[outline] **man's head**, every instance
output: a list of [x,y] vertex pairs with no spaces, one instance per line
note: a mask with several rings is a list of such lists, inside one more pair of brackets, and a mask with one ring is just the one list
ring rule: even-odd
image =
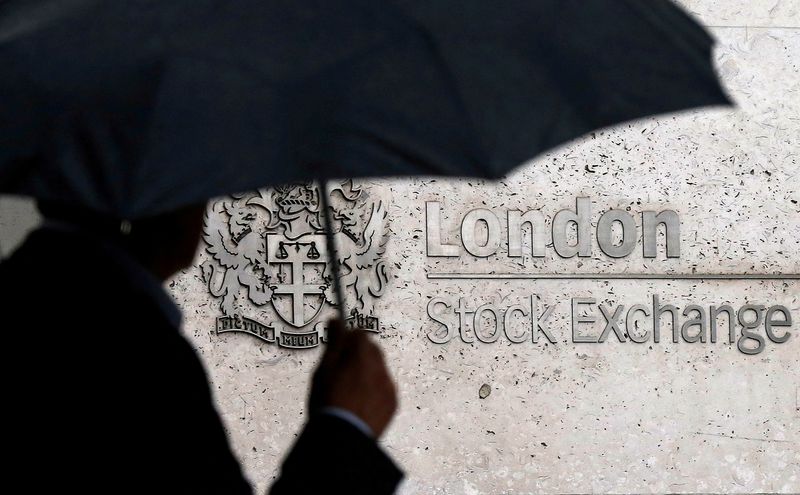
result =
[[136,258],[159,279],[166,280],[178,271],[191,265],[201,238],[204,212],[206,207],[205,203],[187,206],[154,216],[127,222],[94,212],[85,208],[68,205],[40,201],[37,206],[44,218],[74,225],[80,229],[112,241],[116,243]]

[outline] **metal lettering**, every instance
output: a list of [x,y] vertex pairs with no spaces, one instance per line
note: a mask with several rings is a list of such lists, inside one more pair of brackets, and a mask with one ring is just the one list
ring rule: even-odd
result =
[[526,224],[530,226],[531,246],[531,255],[534,257],[544,257],[546,244],[545,235],[545,218],[541,211],[535,210],[531,210],[523,213],[517,210],[509,210],[507,214],[508,240],[508,257],[522,257],[522,238],[523,234],[522,229]]
[[653,325],[654,343],[660,343],[660,329],[661,315],[666,312],[670,312],[672,317],[672,339],[673,343],[678,343],[680,330],[678,323],[678,307],[671,305],[660,306],[659,302],[659,298],[657,295],[653,295]]
[[[580,197],[576,199],[576,207],[577,213],[567,209],[560,210],[554,217],[552,227],[553,245],[555,250],[558,255],[564,258],[568,258],[576,256],[583,257],[590,257],[592,249],[591,240],[591,202],[589,198],[585,197]],[[567,229],[570,224],[575,224],[577,228],[577,242],[573,245],[567,242]]]
[[665,226],[666,242],[666,254],[668,258],[680,258],[680,222],[678,214],[672,210],[665,210],[658,213],[651,211],[646,211],[642,213],[643,243],[643,256],[646,258],[655,258],[657,251],[658,225],[662,224]]
[[542,315],[537,317],[538,307],[534,299],[534,295],[529,296],[531,310],[532,334],[532,339],[533,343],[538,343],[538,336],[539,332],[543,333],[550,343],[557,343],[553,337],[549,332],[544,324],[553,312],[554,306],[546,307]]
[[[745,354],[752,355],[762,352],[765,346],[765,339],[761,335],[750,331],[757,328],[761,324],[765,307],[762,305],[755,305],[750,304],[742,306],[737,315],[739,324],[742,326],[741,335],[737,342],[737,347],[739,351]],[[746,321],[745,314],[752,311],[755,315],[754,321]],[[755,347],[750,347],[743,345],[747,340],[751,340],[757,343]]]
[[[607,255],[614,258],[619,258],[627,256],[634,250],[637,241],[636,234],[636,223],[634,219],[631,215],[624,211],[616,209],[611,209],[604,213],[600,218],[597,225],[597,239],[600,249]],[[615,222],[620,222],[622,229],[622,241],[619,245],[615,245],[612,240],[612,227]]]
[[428,332],[427,336],[433,343],[442,344],[449,342],[455,334],[455,328],[446,321],[439,318],[440,314],[437,314],[434,310],[437,305],[444,305],[448,310],[451,306],[447,304],[446,300],[440,297],[437,297],[430,300],[427,306],[427,313],[430,318],[438,323],[443,327],[445,331],[443,335],[435,330]]
[[[699,341],[705,344],[706,340],[706,313],[703,307],[693,304],[686,306],[683,312],[683,316],[688,316],[692,312],[697,312],[698,316],[692,319],[685,321],[681,327],[681,335],[684,341],[691,343]],[[694,335],[690,335],[688,331],[692,326],[699,326],[699,332]]]
[[727,316],[729,328],[729,343],[733,343],[735,340],[735,313],[733,308],[729,305],[723,305],[718,308],[715,306],[710,306],[710,339],[712,343],[717,343],[717,330],[716,325],[719,314],[725,312]]
[[[473,317],[473,329],[476,336],[481,342],[488,343],[492,343],[498,340],[503,322],[497,309],[493,304],[489,303],[479,306],[475,311]],[[483,335],[481,321],[480,321],[484,312],[490,312],[493,314],[494,330],[488,337]]]
[[427,255],[431,257],[455,257],[460,255],[458,245],[446,244],[441,240],[441,228],[440,203],[435,201],[426,201],[426,237]]
[[598,341],[599,343],[605,342],[608,335],[612,330],[620,342],[625,342],[626,340],[624,333],[618,326],[618,320],[624,309],[623,305],[617,306],[611,315],[602,304],[599,308],[606,321],[606,325]]
[[[500,222],[496,215],[491,211],[487,209],[476,209],[467,213],[462,220],[461,229],[461,238],[464,248],[472,255],[478,257],[487,257],[496,253],[500,245],[501,239],[500,227]],[[476,230],[478,222],[483,222],[487,230],[487,238],[484,244],[478,243],[476,237]]]
[[506,336],[511,343],[521,343],[528,339],[527,338],[529,331],[528,329],[524,329],[519,335],[512,336],[512,334],[509,330],[510,326],[510,321],[514,313],[518,313],[523,317],[527,317],[529,314],[521,304],[516,304],[507,308],[504,315],[503,322],[503,326]]
[[649,318],[650,314],[650,311],[648,307],[642,304],[638,304],[631,306],[626,317],[626,332],[631,341],[638,343],[645,343],[649,337],[649,331],[647,329],[641,337],[632,331],[637,327],[638,320],[634,319],[637,312],[642,312],[645,318]]
[[571,306],[572,310],[572,341],[576,343],[596,343],[597,339],[587,336],[580,335],[578,331],[578,324],[583,323],[593,323],[597,320],[593,317],[580,315],[580,305],[592,305],[596,304],[596,300],[593,298],[586,298],[580,297],[578,298],[572,298]]
[[[776,305],[770,307],[767,311],[765,319],[765,330],[768,337],[772,342],[779,343],[783,343],[789,340],[791,333],[787,330],[780,338],[773,333],[773,327],[791,327],[792,323],[792,318],[788,308],[782,305]],[[783,320],[774,320],[774,314],[780,312],[783,316]]]
[[468,335],[466,328],[466,316],[472,313],[463,306],[462,300],[463,299],[459,298],[458,305],[455,310],[459,317],[459,330],[462,341],[467,343],[471,343],[475,341],[473,337]]

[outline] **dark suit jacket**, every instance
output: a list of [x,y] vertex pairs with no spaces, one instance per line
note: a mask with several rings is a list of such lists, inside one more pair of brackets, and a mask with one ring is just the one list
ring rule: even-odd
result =
[[[252,491],[231,451],[225,433],[213,403],[205,371],[194,350],[130,270],[130,258],[100,241],[69,231],[41,230],[34,232],[10,259],[0,264],[0,318],[4,352],[5,456],[6,487],[20,484],[19,493],[47,492],[110,493],[191,493],[248,494]],[[271,493],[392,493],[402,475],[374,441],[340,418],[319,416],[310,420],[291,452]]]

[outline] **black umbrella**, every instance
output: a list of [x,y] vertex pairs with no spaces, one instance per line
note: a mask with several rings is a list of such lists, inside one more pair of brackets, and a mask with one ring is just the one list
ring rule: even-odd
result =
[[710,63],[712,41],[702,28],[667,0],[414,1],[244,0],[127,0],[123,2],[92,0],[12,1],[6,3],[0,17],[0,191],[77,204],[120,219],[134,219],[224,194],[298,180],[372,176],[451,175],[496,178],[537,154],[597,128],[640,117],[708,105],[728,103]]

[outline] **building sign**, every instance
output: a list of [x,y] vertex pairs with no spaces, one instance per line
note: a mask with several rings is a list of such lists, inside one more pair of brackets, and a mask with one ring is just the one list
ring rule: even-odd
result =
[[[200,268],[210,293],[219,300],[221,313],[216,322],[216,333],[243,332],[287,348],[312,348],[325,341],[325,323],[333,314],[332,274],[323,231],[318,188],[311,184],[293,184],[216,201],[207,213],[204,236],[209,257]],[[493,344],[498,342],[520,345],[569,341],[574,344],[602,344],[610,340],[633,344],[658,344],[664,340],[701,345],[728,344],[749,355],[761,353],[768,345],[789,342],[796,317],[786,304],[776,301],[751,301],[737,307],[724,302],[687,299],[678,302],[653,290],[633,300],[610,303],[580,293],[558,301],[535,291],[494,300],[471,299],[451,294],[428,294],[426,337],[435,344]],[[600,212],[590,197],[578,197],[550,215],[539,209],[474,209],[448,212],[439,200],[424,200],[424,241],[427,260],[461,260],[460,267],[471,267],[478,259],[523,258],[546,260],[549,255],[564,260],[606,259],[612,268],[617,259],[637,257],[652,264],[682,257],[682,221],[674,209],[632,211],[613,207]],[[389,231],[386,203],[371,199],[367,191],[348,180],[330,193],[339,258],[333,262],[340,264],[350,314],[347,324],[377,332],[382,328],[374,310],[374,300],[385,292],[389,279],[385,257]],[[426,270],[425,278],[476,284],[491,280],[724,280],[797,280],[799,275],[764,273],[678,273],[667,271],[554,272],[543,270],[510,272],[465,270],[451,271]],[[556,328],[551,323],[558,313],[566,314],[569,325]]]
[[[758,354],[770,343],[780,344],[790,340],[793,316],[786,305],[763,302],[749,303],[737,308],[724,304],[690,300],[680,305],[653,293],[636,300],[607,306],[593,297],[573,297],[565,301],[547,301],[547,296],[530,294],[517,301],[508,301],[503,305],[488,301],[467,301],[460,297],[434,297],[427,303],[427,315],[435,324],[427,337],[434,343],[444,344],[456,339],[466,342],[495,343],[501,338],[512,344],[536,343],[541,337],[554,344],[559,340],[548,322],[556,310],[567,311],[570,319],[569,338],[573,343],[602,343],[610,339],[639,344],[660,342],[665,330],[673,343],[715,343],[719,340],[735,345],[743,354]],[[620,209],[609,209],[594,218],[591,198],[578,197],[574,209],[566,208],[557,211],[548,224],[542,211],[474,209],[464,213],[460,220],[446,226],[442,220],[441,203],[427,200],[425,228],[428,258],[457,257],[523,256],[523,241],[528,241],[530,247],[525,254],[533,258],[544,258],[549,245],[559,258],[591,258],[599,254],[610,259],[632,256],[636,251],[644,259],[681,258],[681,220],[674,210],[646,211],[636,214]],[[453,279],[467,281],[494,280],[581,279],[676,280],[799,279],[797,275],[769,274],[661,273],[477,273],[467,272],[428,273],[428,279]],[[445,232],[457,242],[443,242]],[[475,237],[478,230],[484,231],[480,240]],[[659,236],[664,239],[659,250]]]

